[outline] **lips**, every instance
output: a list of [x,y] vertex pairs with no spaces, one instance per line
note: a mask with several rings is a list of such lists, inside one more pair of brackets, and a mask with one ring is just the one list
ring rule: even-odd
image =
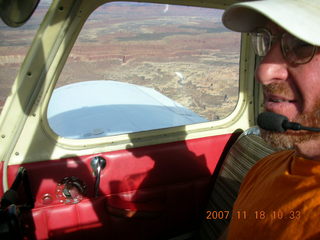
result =
[[296,99],[288,97],[281,95],[271,95],[265,94],[265,100],[264,105],[266,110],[269,111],[284,115],[290,118],[294,116],[298,111],[299,107],[298,101]]

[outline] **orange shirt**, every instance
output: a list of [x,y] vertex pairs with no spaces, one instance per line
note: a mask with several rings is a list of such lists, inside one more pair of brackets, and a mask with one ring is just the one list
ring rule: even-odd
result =
[[304,159],[295,155],[294,151],[282,151],[271,155],[259,161],[249,172],[242,183],[238,197],[233,207],[232,218],[229,228],[228,235],[228,240],[275,239],[300,239],[320,239],[320,161],[316,161]]

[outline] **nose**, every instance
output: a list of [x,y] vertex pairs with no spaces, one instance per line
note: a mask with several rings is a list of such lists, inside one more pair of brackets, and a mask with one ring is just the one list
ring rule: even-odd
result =
[[277,82],[285,80],[288,78],[288,65],[286,61],[283,56],[281,49],[280,42],[277,42],[272,46],[270,50],[260,63],[257,69],[256,70],[256,78],[261,84],[266,85]]

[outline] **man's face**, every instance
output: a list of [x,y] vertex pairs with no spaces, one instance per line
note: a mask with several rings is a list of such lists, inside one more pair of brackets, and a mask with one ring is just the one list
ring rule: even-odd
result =
[[[263,59],[256,72],[256,79],[263,85],[264,97],[264,104],[265,110],[286,116],[291,121],[297,122],[303,125],[313,127],[320,127],[320,54],[318,50],[311,61],[305,64],[298,65],[294,65],[287,62],[282,54],[280,41],[277,41],[271,48],[269,52]],[[316,138],[320,138],[320,134],[304,131],[295,131],[290,130],[284,133],[278,133],[262,130],[262,136],[265,140],[273,145],[282,149],[293,148],[295,144],[307,141]],[[273,24],[267,24],[266,28],[269,29],[272,34],[278,36],[285,31]]]

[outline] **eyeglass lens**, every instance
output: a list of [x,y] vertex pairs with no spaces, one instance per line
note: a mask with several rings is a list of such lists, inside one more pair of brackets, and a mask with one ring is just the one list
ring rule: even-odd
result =
[[[290,63],[299,64],[303,64],[309,62],[313,57],[317,48],[316,47],[305,42],[293,36],[288,33],[283,33],[281,36],[281,47],[282,53],[286,60]],[[271,47],[273,41],[276,37],[272,36],[270,32],[266,29],[259,29],[255,32],[250,33],[252,43],[255,53],[259,56],[265,56],[269,51]]]
[[252,46],[253,46],[255,53],[259,56],[265,56],[269,50],[271,46],[271,42],[270,41],[271,39],[266,33],[262,32],[253,32],[255,33],[251,33]]
[[298,39],[287,33],[283,33],[281,41],[282,51],[285,56],[289,61],[293,63],[300,64],[306,63],[310,61],[314,55],[316,48],[316,47],[305,42],[299,39]]

